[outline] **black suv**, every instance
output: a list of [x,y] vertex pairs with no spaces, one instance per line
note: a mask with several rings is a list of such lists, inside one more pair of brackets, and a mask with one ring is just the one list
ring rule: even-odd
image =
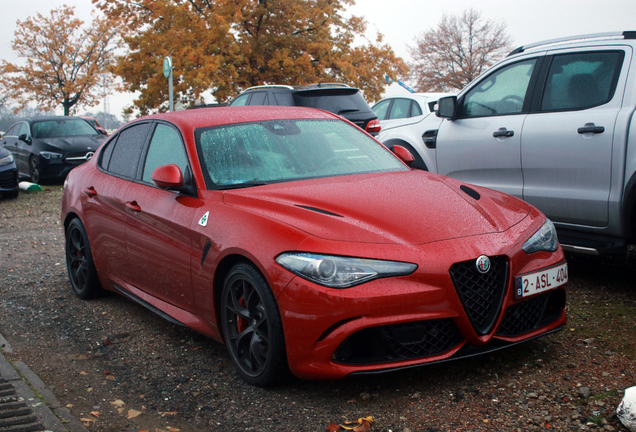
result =
[[229,106],[260,105],[297,106],[316,108],[337,114],[352,122],[375,137],[380,131],[381,127],[376,115],[365,101],[360,93],[359,89],[350,87],[344,84],[325,83],[302,86],[267,85],[248,88],[231,102]]

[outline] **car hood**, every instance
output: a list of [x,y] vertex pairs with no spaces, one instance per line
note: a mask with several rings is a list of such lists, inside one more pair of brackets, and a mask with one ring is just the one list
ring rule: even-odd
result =
[[[517,198],[494,191],[474,186],[468,187],[457,180],[421,171],[359,175],[302,181],[225,191],[224,202],[228,205],[280,221],[320,238],[347,242],[409,244],[415,245],[456,238],[504,231],[523,220],[530,211],[530,206]],[[472,198],[469,193],[476,195],[479,199]]]
[[38,138],[39,143],[58,148],[66,152],[73,151],[90,150],[95,151],[107,137],[101,134],[95,135],[74,136],[66,137]]

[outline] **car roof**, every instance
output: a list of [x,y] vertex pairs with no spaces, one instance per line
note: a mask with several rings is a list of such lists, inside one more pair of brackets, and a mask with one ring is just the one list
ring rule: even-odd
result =
[[405,99],[423,100],[425,101],[438,99],[442,97],[448,96],[455,95],[455,93],[433,92],[429,93],[426,92],[422,93],[412,93],[396,95],[388,96],[384,98],[377,102],[378,103],[385,100],[396,99],[400,98]]
[[136,120],[135,122],[147,120],[162,120],[170,122],[184,129],[192,129],[258,121],[296,119],[343,119],[339,116],[319,109],[299,107],[267,106],[231,106],[221,108],[202,108],[194,110],[185,110],[149,115]]
[[628,41],[632,46],[636,37],[636,31],[625,31],[621,32],[611,32],[577,35],[541,41],[520,46],[511,51],[506,57],[511,57],[523,53],[533,53],[543,51],[547,49],[551,50],[555,49],[580,46],[581,45],[590,46],[597,45],[607,45],[624,44]]
[[32,123],[34,122],[45,121],[70,120],[83,120],[79,117],[75,116],[44,116],[40,117],[36,117],[26,118],[16,121],[16,123],[20,121],[26,121]]

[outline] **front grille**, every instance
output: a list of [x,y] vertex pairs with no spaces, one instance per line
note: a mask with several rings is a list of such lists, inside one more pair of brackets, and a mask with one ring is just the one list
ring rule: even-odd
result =
[[476,332],[480,335],[484,335],[490,332],[497,318],[501,305],[506,286],[508,267],[507,258],[500,256],[490,258],[491,266],[490,270],[484,274],[480,273],[477,269],[475,260],[464,261],[451,266],[450,274],[464,309]]
[[565,296],[562,290],[555,290],[550,292],[534,296],[522,302],[508,307],[500,325],[496,332],[496,336],[509,337],[517,336],[547,325],[557,320],[561,315],[562,310],[565,306]]
[[18,186],[17,171],[13,170],[8,170],[0,172],[0,187],[4,189],[10,189],[14,188]]
[[463,342],[463,337],[452,319],[432,320],[381,326],[365,329],[352,334],[338,347],[333,356],[334,361],[346,364],[372,364],[413,359],[442,354]]

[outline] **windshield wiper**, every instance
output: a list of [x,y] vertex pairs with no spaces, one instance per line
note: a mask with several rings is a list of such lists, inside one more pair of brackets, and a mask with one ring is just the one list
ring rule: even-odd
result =
[[267,182],[256,180],[251,180],[253,181],[249,181],[240,183],[220,185],[217,189],[222,190],[236,189],[252,187],[257,186],[261,186],[270,184],[271,183]]
[[338,115],[345,113],[354,112],[358,112],[361,110],[357,109],[345,109],[338,111]]

